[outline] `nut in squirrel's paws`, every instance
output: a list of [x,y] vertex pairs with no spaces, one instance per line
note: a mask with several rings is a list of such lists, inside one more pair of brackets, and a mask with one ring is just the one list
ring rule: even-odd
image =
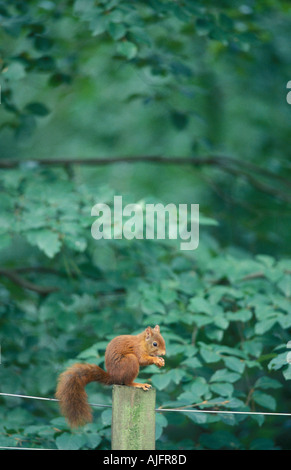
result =
[[165,364],[165,362],[163,358],[159,357],[157,357],[155,361],[155,364],[159,367],[163,367]]

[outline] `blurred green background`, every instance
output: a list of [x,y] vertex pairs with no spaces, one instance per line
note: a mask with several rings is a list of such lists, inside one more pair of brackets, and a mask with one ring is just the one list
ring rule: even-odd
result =
[[[1,392],[53,397],[58,373],[78,359],[102,365],[107,340],[117,335],[140,332],[146,325],[159,323],[168,344],[165,371],[149,367],[140,375],[158,389],[158,406],[198,406],[203,401],[219,409],[289,412],[290,408],[290,366],[286,361],[291,322],[290,202],[291,198],[290,135],[291,107],[286,100],[290,75],[290,38],[291,12],[288,2],[220,1],[134,1],[22,1],[0,2],[0,83],[1,87],[0,128],[0,178],[1,200],[0,227],[0,258]],[[290,418],[182,414],[157,414],[157,449],[288,449]],[[125,201],[200,204],[200,245],[193,253],[179,250],[179,243],[168,241],[93,240],[91,209],[97,201],[112,204],[114,195],[122,195]],[[110,449],[111,410],[96,411],[94,423],[71,433],[55,404],[2,396],[0,446]],[[93,383],[88,386],[90,401],[111,403],[111,391]],[[64,164],[64,159],[78,159],[78,164]],[[82,165],[82,159],[93,158],[92,165]],[[146,161],[149,156],[160,156],[161,161]],[[97,158],[108,159],[107,165],[98,165]],[[110,162],[118,156],[120,163]]]

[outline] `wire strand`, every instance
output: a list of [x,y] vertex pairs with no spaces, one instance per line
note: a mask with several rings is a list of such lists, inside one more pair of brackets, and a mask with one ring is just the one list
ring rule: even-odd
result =
[[[0,392],[0,396],[6,396],[23,398],[41,400],[57,402],[59,401],[58,399],[50,398],[35,396],[30,396],[17,394],[1,393]],[[112,407],[112,405],[105,404],[101,404],[89,403],[89,405],[97,407]]]
[[0,449],[4,449],[19,450],[57,450],[59,449],[42,448],[36,448],[30,447],[32,448],[28,447],[29,448],[25,447],[15,447],[9,446],[11,447],[0,446]]
[[[279,416],[291,416],[291,413],[279,412],[263,412],[241,411],[219,410],[192,409],[182,408],[184,409],[176,408],[156,408],[155,411],[158,412],[171,412],[194,413],[201,413],[224,414],[233,414],[256,415]],[[23,398],[41,400],[57,402],[59,401],[58,399],[45,397],[33,396],[5,393],[0,393],[0,396],[6,396]],[[103,407],[112,408],[112,405],[104,404],[89,403],[90,406],[97,407]]]
[[199,410],[195,409],[195,410],[191,409],[191,410],[187,409],[171,408],[159,408],[155,410],[158,412],[181,412],[192,413],[190,412],[199,413],[203,413],[224,414],[234,414],[255,415],[262,415],[283,416],[291,416],[291,413],[286,413],[280,412],[282,413],[270,412],[260,412],[244,411],[240,411],[218,410],[203,410],[199,409]]
[[[262,412],[240,411],[218,410],[182,409],[176,408],[158,408],[154,410],[157,412],[170,412],[193,413],[201,413],[224,414],[229,414],[252,415],[257,415],[280,416],[291,416],[291,413],[277,412]],[[33,396],[5,393],[0,393],[0,396],[16,397],[21,398],[41,400],[48,401],[58,402],[60,400],[46,397]],[[14,447],[10,447],[0,446],[0,449],[23,450],[59,450],[57,449],[34,448]],[[112,408],[112,405],[102,404],[89,403],[91,406]]]

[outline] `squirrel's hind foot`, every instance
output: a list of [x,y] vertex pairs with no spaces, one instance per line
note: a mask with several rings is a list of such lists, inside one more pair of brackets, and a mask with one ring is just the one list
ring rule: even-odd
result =
[[146,391],[147,389],[148,391],[151,387],[151,385],[150,384],[142,383],[137,383],[133,382],[133,383],[127,385],[132,386],[137,388],[141,388]]

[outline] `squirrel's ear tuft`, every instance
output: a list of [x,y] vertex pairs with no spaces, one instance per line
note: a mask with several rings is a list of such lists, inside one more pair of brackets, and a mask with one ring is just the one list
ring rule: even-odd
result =
[[159,325],[156,325],[154,329],[156,332],[160,333],[160,329]]
[[151,327],[147,327],[145,331],[146,333],[146,339],[149,339],[152,334],[152,331]]

